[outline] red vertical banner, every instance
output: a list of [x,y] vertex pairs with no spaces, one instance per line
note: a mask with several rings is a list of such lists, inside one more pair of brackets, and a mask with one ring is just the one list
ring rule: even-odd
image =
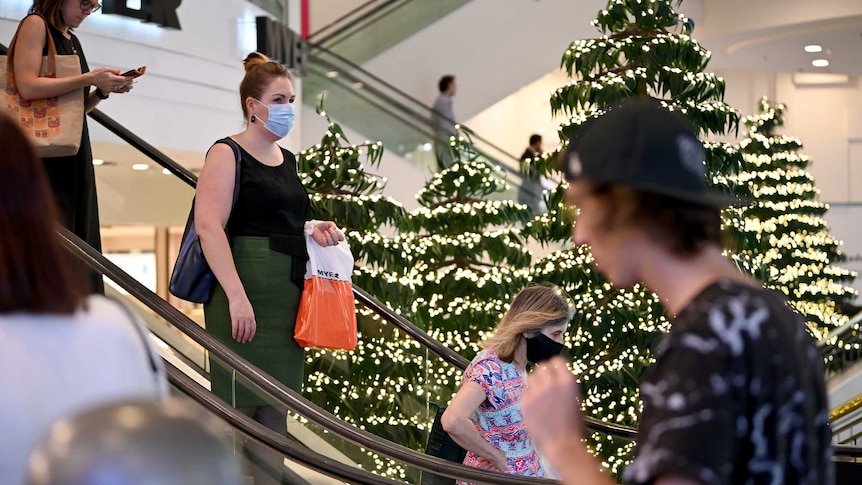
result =
[[310,0],[301,0],[300,6],[301,12],[300,11],[301,21],[301,35],[303,39],[308,39],[310,32],[309,33],[310,25],[309,27],[310,5]]

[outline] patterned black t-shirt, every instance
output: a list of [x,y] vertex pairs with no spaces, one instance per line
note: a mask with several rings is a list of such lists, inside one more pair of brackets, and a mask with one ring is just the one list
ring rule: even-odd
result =
[[730,484],[787,484],[828,485],[834,482],[828,415],[822,361],[800,317],[788,308],[784,299],[774,292],[729,281],[720,281],[709,286],[690,302],[674,321],[662,344],[657,361],[649,370],[640,388],[643,405],[636,456],[623,477],[633,484],[647,484],[668,473],[687,476],[709,485]]

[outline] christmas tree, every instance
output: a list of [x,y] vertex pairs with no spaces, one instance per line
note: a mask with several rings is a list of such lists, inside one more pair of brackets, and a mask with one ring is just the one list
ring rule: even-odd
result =
[[755,203],[732,211],[739,223],[734,229],[745,236],[739,239],[745,243],[734,256],[742,267],[763,281],[765,286],[784,293],[792,306],[804,316],[813,335],[819,339],[849,319],[836,309],[839,302],[852,300],[857,294],[849,284],[855,277],[854,273],[832,265],[845,259],[838,249],[840,242],[829,235],[826,221],[822,217],[829,207],[816,199],[819,194],[812,177],[805,169],[809,163],[809,158],[798,153],[803,145],[798,138],[778,134],[777,130],[783,125],[785,106],[781,104],[771,105],[764,97],[760,103],[760,112],[743,120],[750,131],[739,145],[744,157],[743,171],[734,178],[737,184],[747,186]]
[[[475,149],[467,130],[463,129],[451,145],[454,163],[434,174],[417,196],[420,207],[412,212],[402,228],[402,242],[410,248],[405,275],[414,284],[408,313],[411,320],[453,350],[470,359],[478,352],[477,344],[499,321],[512,297],[528,283],[528,268],[531,263],[531,254],[526,248],[521,229],[530,217],[530,208],[508,200],[491,200],[509,189],[504,172],[492,161],[486,158]],[[459,385],[460,371],[455,368],[436,369],[430,387],[432,399],[445,404]]]
[[[702,139],[735,132],[739,118],[735,110],[723,102],[724,81],[716,75],[704,72],[711,55],[692,38],[693,22],[673,9],[682,2],[667,0],[611,0],[592,22],[603,35],[597,38],[573,42],[564,54],[561,65],[573,80],[552,94],[551,104],[554,114],[565,114],[570,119],[559,129],[562,141],[575,136],[579,127],[589,119],[598,116],[627,98],[650,97],[660,100],[667,109],[684,113],[698,128]],[[534,279],[551,281],[563,286],[575,300],[578,310],[569,338],[576,357],[575,370],[580,378],[584,393],[583,407],[588,416],[619,425],[636,426],[640,408],[638,385],[643,372],[654,361],[653,350],[668,326],[663,308],[656,296],[641,286],[626,290],[613,289],[594,269],[588,252],[581,247],[558,250],[535,264],[532,274]],[[572,218],[568,217],[569,209],[561,205],[564,186],[548,196],[549,213],[532,221],[525,232],[543,244],[562,244],[571,234]],[[707,168],[716,186],[728,191],[738,190],[732,178],[742,164],[740,153],[729,144],[708,141],[704,143],[707,154]],[[632,444],[617,441],[605,435],[593,434],[589,443],[611,471],[618,474],[628,459]],[[534,162],[538,172],[550,173],[558,154],[550,154]]]

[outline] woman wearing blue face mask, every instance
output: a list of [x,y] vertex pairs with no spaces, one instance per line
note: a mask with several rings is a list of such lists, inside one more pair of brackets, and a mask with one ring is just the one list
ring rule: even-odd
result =
[[[295,154],[276,145],[293,127],[295,94],[290,75],[284,67],[255,51],[244,60],[246,74],[240,86],[240,96],[247,127],[242,132],[217,141],[209,150],[197,184],[195,211],[196,228],[206,258],[218,282],[211,300],[204,307],[206,328],[241,355],[289,387],[300,392],[303,380],[304,352],[293,338],[307,256],[304,235],[309,208],[309,198],[297,174]],[[275,431],[286,434],[286,416],[214,361],[211,366],[212,391],[239,410]],[[282,458],[249,443],[252,462],[262,462],[254,483],[281,483],[281,476],[264,476],[267,468],[280,475]],[[332,222],[319,222],[309,228],[315,241],[322,246],[336,245],[344,236]],[[238,145],[241,161],[238,197],[232,206],[237,161],[230,141]]]
[[468,452],[464,461],[465,465],[523,476],[544,477],[548,475],[526,431],[521,412],[521,396],[527,388],[526,369],[528,361],[537,364],[563,352],[565,331],[574,314],[574,309],[568,297],[558,288],[552,285],[531,285],[519,292],[491,336],[479,345],[483,347],[464,372],[461,387],[442,416],[441,423],[450,436]]

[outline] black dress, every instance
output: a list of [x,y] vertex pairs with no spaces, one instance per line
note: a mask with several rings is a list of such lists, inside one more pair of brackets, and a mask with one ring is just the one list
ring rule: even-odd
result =
[[[96,185],[92,154],[86,117],[85,113],[84,118],[81,144],[78,152],[73,156],[45,158],[43,160],[59,212],[60,221],[64,226],[101,253],[100,226],[96,190]],[[54,41],[58,55],[79,55],[82,74],[90,71],[79,40],[73,33],[70,41],[61,32],[49,24],[49,30]],[[86,273],[87,282],[92,293],[104,294],[102,275],[87,268]],[[90,86],[84,88],[84,100],[89,96]],[[47,43],[43,50],[43,55],[47,55]]]

